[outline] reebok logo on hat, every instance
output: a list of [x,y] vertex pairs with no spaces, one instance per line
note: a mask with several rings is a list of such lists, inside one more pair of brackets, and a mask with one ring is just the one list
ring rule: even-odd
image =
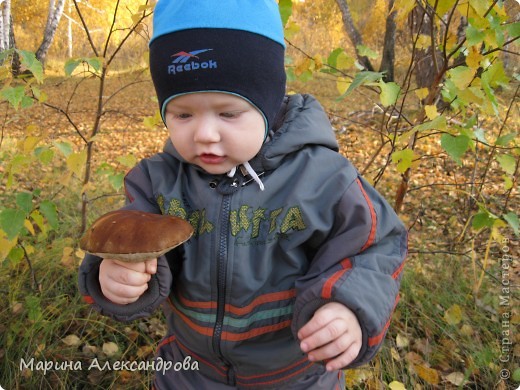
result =
[[[212,49],[204,49],[200,50],[196,50],[191,52],[182,51],[172,55],[171,57],[176,57],[168,67],[168,74],[172,74],[174,75],[181,72],[187,72],[202,69],[216,69],[218,66],[216,60],[210,60],[202,62],[194,60],[201,60],[197,55],[203,53],[214,50]],[[192,61],[188,63],[191,58]]]

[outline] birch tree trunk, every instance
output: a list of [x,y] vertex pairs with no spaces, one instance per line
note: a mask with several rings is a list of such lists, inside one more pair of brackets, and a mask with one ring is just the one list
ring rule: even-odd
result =
[[64,10],[65,0],[57,0],[57,2],[54,0],[50,0],[48,17],[46,27],[44,33],[43,41],[38,49],[35,54],[37,59],[44,65],[47,53],[49,48],[52,43],[55,33]]
[[374,69],[368,57],[360,55],[356,46],[363,45],[362,37],[355,25],[351,15],[349,6],[346,0],[336,0],[336,4],[337,3],[342,15],[342,19],[344,24],[345,29],[349,38],[355,49],[358,61],[366,70],[373,71]]
[[10,42],[10,30],[11,22],[10,24],[11,18],[11,0],[0,0],[0,35],[1,33],[0,40],[0,52],[7,50],[11,47]]
[[394,81],[395,47],[396,26],[395,19],[397,11],[393,10],[394,6],[395,0],[389,0],[388,9],[389,14],[387,15],[386,22],[386,26],[384,40],[383,55],[380,67],[380,72],[385,72],[384,81],[389,82]]

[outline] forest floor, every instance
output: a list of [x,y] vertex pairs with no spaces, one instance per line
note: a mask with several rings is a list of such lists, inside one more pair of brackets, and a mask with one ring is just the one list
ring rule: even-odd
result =
[[[401,295],[382,349],[370,364],[347,372],[348,388],[371,389],[429,388],[514,389],[520,384],[518,314],[518,291],[511,287],[519,282],[518,273],[509,257],[518,259],[519,240],[506,228],[499,240],[490,238],[489,231],[472,232],[468,224],[477,207],[472,200],[471,191],[482,168],[468,159],[460,168],[439,148],[439,142],[428,139],[417,147],[425,157],[413,169],[407,196],[400,216],[409,230],[409,254],[403,277]],[[50,166],[29,168],[15,175],[15,191],[41,191],[56,201],[60,222],[59,228],[43,240],[33,243],[35,250],[18,263],[6,260],[0,266],[0,344],[0,385],[7,389],[57,388],[146,389],[154,372],[144,370],[116,369],[103,363],[119,361],[144,361],[151,358],[166,330],[159,312],[152,318],[121,324],[93,312],[80,298],[75,275],[83,253],[78,250],[77,229],[80,223],[81,180],[66,174],[67,166],[56,154]],[[122,191],[115,184],[133,162],[161,150],[168,133],[161,127],[144,126],[143,119],[157,111],[151,84],[137,72],[110,77],[103,101],[108,104],[94,152],[94,174],[90,187],[89,221],[123,203]],[[37,133],[46,145],[69,143],[75,151],[83,147],[79,131],[84,135],[92,126],[96,105],[97,79],[78,80],[49,77],[42,88],[48,95],[47,104],[16,112],[6,111],[7,125],[2,133],[0,152],[0,198],[7,203],[13,190],[6,183],[5,167],[17,142],[30,132]],[[321,78],[305,83],[292,83],[289,90],[315,95],[326,108],[340,143],[340,149],[393,205],[401,176],[389,163],[389,151],[383,147],[377,154],[381,141],[380,124],[386,119],[363,92],[339,102],[334,81]],[[483,195],[490,204],[503,205],[506,194],[498,167],[492,167],[486,177],[488,192]],[[520,202],[516,192],[508,198],[508,209],[520,210]],[[57,107],[68,112],[67,116],[57,111]],[[518,111],[514,120],[518,129]]]

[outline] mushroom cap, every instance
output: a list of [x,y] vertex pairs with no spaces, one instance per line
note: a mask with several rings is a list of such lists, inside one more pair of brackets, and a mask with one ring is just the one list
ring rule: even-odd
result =
[[80,241],[80,248],[87,252],[100,257],[120,260],[130,262],[139,262],[160,256],[188,240],[193,235],[193,229],[190,223],[180,218],[168,215],[156,214],[133,210],[117,210],[106,214],[98,218],[90,227]]

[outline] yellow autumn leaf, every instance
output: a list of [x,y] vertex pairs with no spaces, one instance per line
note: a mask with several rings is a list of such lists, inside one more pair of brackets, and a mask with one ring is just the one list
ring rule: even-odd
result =
[[400,361],[401,359],[401,358],[398,352],[395,348],[391,348],[390,352],[391,352],[392,359],[395,361]]
[[422,365],[414,365],[413,367],[418,376],[422,379],[428,383],[432,385],[436,385],[438,384],[440,380],[440,376],[438,371],[432,368]]
[[424,107],[427,117],[431,120],[433,120],[439,116],[436,105],[428,105]]
[[62,253],[62,257],[60,261],[62,265],[67,266],[72,266],[73,261],[72,260],[72,254],[74,250],[72,247],[64,247]]
[[34,246],[27,244],[23,247],[25,248],[25,252],[27,255],[31,255],[35,253],[35,251],[36,251]]
[[478,69],[480,65],[480,63],[484,57],[483,56],[477,48],[473,46],[469,48],[469,52],[467,56],[466,57],[466,63],[469,67],[474,69]]
[[66,162],[68,170],[70,171],[77,176],[81,176],[84,167],[86,163],[87,155],[86,150],[77,153],[73,153],[68,156]]
[[337,81],[336,82],[336,88],[340,95],[344,95],[350,86],[351,84],[351,80],[344,77],[338,77]]
[[462,90],[468,87],[471,82],[472,82],[476,72],[476,70],[465,66],[459,66],[449,71],[450,79],[458,89]]
[[454,372],[449,374],[444,378],[447,380],[447,381],[456,386],[461,386],[463,385],[465,381],[465,377],[463,373],[461,372]]
[[419,49],[423,49],[421,50],[427,49],[431,46],[432,42],[431,41],[431,37],[427,35],[423,34],[421,34],[417,39],[416,44],[416,48]]
[[0,261],[6,258],[9,253],[10,253],[11,249],[15,247],[16,246],[18,237],[13,238],[12,240],[8,240],[4,232],[0,230]]
[[111,357],[115,355],[119,351],[119,347],[113,342],[105,342],[102,347],[102,351],[109,357]]
[[456,304],[453,305],[444,312],[444,318],[447,323],[451,325],[455,325],[459,324],[462,320],[462,310],[460,306]]
[[404,22],[407,18],[409,13],[415,8],[416,4],[415,0],[396,0],[393,7],[392,11],[397,11],[397,14],[396,21],[399,25]]
[[312,60],[309,58],[305,58],[304,60],[300,62],[295,66],[294,71],[295,75],[299,76],[305,72],[311,69],[312,64]]
[[315,71],[319,71],[323,66],[324,61],[323,60],[322,56],[319,54],[318,54],[313,58],[314,62],[314,69]]
[[81,342],[80,338],[77,335],[71,334],[62,339],[61,341],[68,346],[78,346]]
[[349,56],[343,51],[338,54],[336,61],[336,68],[341,70],[342,69],[348,69],[355,65],[355,58]]
[[23,151],[26,155],[30,153],[35,149],[36,145],[40,142],[42,138],[40,137],[33,136],[29,136],[25,138],[23,145]]
[[428,96],[429,92],[428,88],[423,88],[416,90],[415,93],[418,98],[422,100]]
[[40,133],[40,129],[37,125],[33,124],[29,124],[25,129],[25,135],[28,136],[33,136]]
[[391,390],[406,390],[406,388],[404,384],[398,381],[393,381],[388,385]]
[[409,339],[399,334],[396,337],[396,347],[400,349],[405,348],[409,346]]

